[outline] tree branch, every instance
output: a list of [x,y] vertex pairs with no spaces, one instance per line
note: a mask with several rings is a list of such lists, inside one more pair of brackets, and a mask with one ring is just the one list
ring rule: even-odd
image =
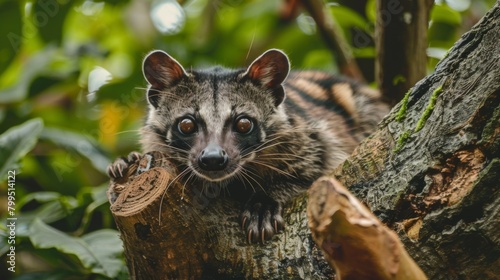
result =
[[[287,278],[302,279],[331,279],[334,274],[332,270],[324,260],[319,249],[315,245],[309,233],[305,210],[306,200],[305,196],[299,198],[285,209],[285,219],[287,226],[283,232],[266,244],[247,244],[245,235],[238,222],[241,206],[235,201],[224,197],[219,188],[209,188],[204,190],[199,186],[184,186],[178,182],[173,184],[176,172],[164,154],[154,153],[151,160],[146,156],[139,162],[131,166],[125,178],[118,182],[111,181],[109,195],[110,201],[118,194],[116,201],[112,203],[111,210],[124,243],[127,264],[132,279],[207,279],[246,278],[279,279]],[[157,166],[141,174],[137,174],[138,166]]]
[[309,225],[315,242],[319,244],[330,264],[335,268],[339,279],[369,279],[416,280],[427,279],[425,275],[407,253],[397,235],[383,224],[342,185],[334,179],[325,177],[318,180],[314,183],[309,191],[308,213]]
[[325,6],[322,0],[303,0],[302,3],[308,12],[315,21],[322,37],[326,44],[332,51],[340,68],[340,72],[345,75],[360,81],[364,81],[364,78],[355,60],[351,50],[342,33],[342,32]]
[[431,279],[457,279],[461,278],[484,279],[500,274],[498,263],[500,240],[498,236],[498,218],[500,214],[500,193],[499,189],[500,175],[500,50],[498,46],[500,11],[500,2],[496,4],[474,28],[460,39],[438,65],[434,73],[419,82],[393,110],[383,122],[376,133],[359,146],[351,156],[334,172],[335,176],[359,198],[390,227],[402,229],[399,233],[408,251]]
[[401,1],[389,0],[377,0],[376,45],[377,52],[376,67],[376,81],[383,95],[388,103],[394,105],[403,99],[404,95],[408,90],[412,86],[426,75],[427,49],[427,34],[430,11],[434,1],[430,0],[405,0]]

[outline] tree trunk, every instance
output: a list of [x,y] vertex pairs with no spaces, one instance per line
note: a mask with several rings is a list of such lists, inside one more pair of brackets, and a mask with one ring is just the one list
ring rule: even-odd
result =
[[378,131],[368,139],[334,172],[335,176],[392,228],[400,230],[399,234],[408,250],[431,279],[490,279],[500,277],[500,236],[499,232],[500,206],[500,137],[500,49],[497,42],[500,37],[500,5],[498,1],[492,10],[469,32],[462,37],[438,65],[434,73],[418,83],[392,111],[380,126]]
[[[203,191],[197,186],[185,186],[169,183],[174,178],[175,168],[169,165],[164,154],[155,152],[153,165],[159,165],[140,175],[136,175],[137,165],[132,165],[123,181],[112,182],[110,190],[119,194],[111,209],[124,244],[127,263],[132,279],[239,279],[246,278],[275,279],[291,278],[296,279],[332,279],[334,274],[313,242],[307,225],[305,196],[298,199],[286,209],[284,215],[287,226],[282,234],[265,244],[247,244],[245,235],[238,222],[241,206],[234,201],[225,198],[223,193],[218,193],[218,188]],[[145,156],[139,166],[151,164]]]
[[[469,33],[465,34],[438,66],[435,72],[417,84],[381,124],[378,131],[361,144],[350,158],[335,171],[334,175],[390,227],[397,230],[410,255],[414,257],[430,279],[490,279],[500,275],[500,237],[498,233],[500,168],[500,50],[497,45],[500,34],[500,8],[498,3]],[[244,234],[237,223],[241,206],[227,198],[215,188],[203,191],[197,186],[186,186],[169,183],[177,171],[157,152],[153,157],[157,166],[137,176],[135,167],[129,170],[129,177],[121,181],[111,183],[110,194],[118,195],[111,208],[124,243],[127,263],[133,279],[209,279],[213,278],[312,279],[332,279],[334,273],[311,238],[306,215],[306,196],[299,197],[283,211],[287,228],[264,245],[246,244]],[[323,203],[311,195],[310,207]],[[148,164],[146,156],[139,165]]]
[[376,45],[377,52],[376,69],[376,81],[385,99],[389,104],[394,105],[403,99],[404,95],[414,84],[425,76],[427,57],[426,51],[428,46],[427,37],[429,17],[430,11],[434,1],[430,0],[405,0],[401,1],[391,0],[377,0]]

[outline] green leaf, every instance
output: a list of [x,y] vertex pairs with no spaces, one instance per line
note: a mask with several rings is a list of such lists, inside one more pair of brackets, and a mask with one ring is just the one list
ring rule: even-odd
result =
[[4,1],[0,3],[0,17],[3,23],[0,26],[0,47],[0,73],[3,73],[4,71],[12,61],[17,53],[20,49],[23,40],[22,35],[22,21],[21,8],[18,1]]
[[16,202],[16,206],[20,209],[26,204],[34,200],[40,203],[46,203],[52,201],[57,200],[62,196],[60,193],[54,192],[45,191],[42,191],[38,192],[34,192],[29,194],[25,196],[17,203]]
[[22,219],[29,219],[30,214],[32,217],[30,219],[39,218],[48,223],[56,221],[64,217],[78,207],[82,206],[81,205],[78,200],[71,196],[66,196],[56,192],[44,191],[40,191],[31,193],[23,197],[16,205],[18,209],[21,209],[23,206],[32,201],[35,201],[43,205],[31,212],[23,213]]
[[47,43],[56,43],[60,45],[62,41],[64,23],[67,15],[73,6],[73,1],[59,1],[55,0],[49,1],[36,1],[33,4],[33,12],[28,20],[35,24],[38,26],[39,36]]
[[94,167],[99,171],[105,174],[108,166],[110,162],[110,159],[99,145],[93,138],[77,133],[61,129],[55,128],[45,128],[41,135],[41,139],[47,140],[66,148],[71,149],[78,152],[83,156],[87,157]]
[[344,6],[330,6],[331,11],[335,20],[344,30],[348,30],[354,27],[364,30],[370,27],[369,23],[360,15],[355,11],[351,9]]
[[439,22],[454,26],[460,26],[462,21],[462,17],[460,13],[446,5],[435,5],[432,10],[431,13],[431,17],[430,17],[432,22]]
[[[31,212],[25,212],[19,217],[19,221],[26,223],[30,223],[37,219],[44,221],[42,222],[50,223],[58,221],[68,216],[69,211],[70,212],[78,206],[76,199],[69,197],[65,196],[61,196],[58,200],[45,203]],[[18,232],[18,235],[22,235],[22,232]]]
[[28,90],[33,80],[45,70],[51,62],[56,51],[54,47],[50,46],[30,57],[22,66],[22,71],[19,75],[17,82],[13,85],[5,89],[0,90],[0,104],[4,103],[8,103],[17,102],[25,99],[28,93]]
[[108,203],[107,191],[109,187],[107,183],[101,186],[97,187],[83,188],[80,194],[84,195],[85,193],[89,193],[93,201],[85,208],[84,217],[83,215],[82,220],[80,226],[78,230],[82,232],[90,225],[92,216],[96,209]]
[[376,5],[376,0],[368,0],[366,5],[365,8],[365,12],[366,16],[371,23],[375,23],[376,21],[377,10]]
[[302,66],[303,68],[320,69],[328,70],[332,68],[333,59],[331,57],[332,55],[330,51],[325,49],[322,49],[318,50],[310,51],[304,56],[304,60]]
[[84,267],[92,273],[99,274],[109,277],[117,277],[123,267],[123,262],[117,257],[123,252],[122,247],[123,246],[117,231],[109,229],[99,230],[85,235],[80,238],[71,236],[47,225],[37,218],[30,227],[30,240],[35,248],[44,249],[48,249],[53,248],[64,253],[73,255],[79,259]]
[[112,277],[117,276],[123,266],[123,264],[117,257],[123,254],[123,244],[119,236],[119,231],[108,229],[102,229],[82,236],[82,240],[86,242],[102,264],[101,268],[95,267],[92,272],[105,275]]
[[[16,236],[20,238],[27,237],[29,236],[30,226],[36,218],[46,223],[52,223],[67,218],[72,213],[74,213],[77,208],[81,206],[75,198],[70,196],[64,196],[54,192],[35,192],[23,198],[18,205],[16,202],[16,210],[20,210],[27,203],[34,200],[42,204],[40,206],[28,212],[22,211],[18,218],[16,225]],[[0,224],[7,224],[5,219],[0,222]]]
[[362,48],[353,48],[353,53],[356,58],[374,58],[376,54],[376,50],[375,47],[366,47]]
[[42,130],[43,126],[43,122],[40,118],[35,118],[15,127],[9,129],[0,136],[0,180],[6,178],[8,170],[14,169],[18,160],[28,153],[35,145]]

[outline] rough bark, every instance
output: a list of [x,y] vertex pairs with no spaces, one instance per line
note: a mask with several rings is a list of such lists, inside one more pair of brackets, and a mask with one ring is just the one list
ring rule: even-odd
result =
[[500,150],[500,48],[498,48],[500,10],[498,1],[493,9],[469,32],[460,39],[446,57],[438,65],[434,73],[417,84],[393,110],[380,127],[378,131],[360,146],[349,159],[334,172],[338,179],[368,205],[388,226],[401,229],[399,233],[408,250],[431,279],[492,279],[500,275],[500,237],[498,233],[500,214]]
[[[305,211],[306,203],[305,197],[299,198],[285,210],[285,218],[287,226],[283,232],[266,244],[247,244],[244,233],[238,224],[241,207],[235,201],[226,198],[216,188],[203,191],[197,186],[183,186],[179,183],[169,184],[177,173],[162,153],[154,153],[154,161],[157,166],[141,174],[136,174],[137,164],[132,165],[125,179],[111,183],[111,190],[119,194],[111,209],[124,244],[127,263],[132,279],[241,279],[245,278],[272,279],[331,279],[334,275],[332,270],[323,259],[319,249],[315,245],[309,233]],[[144,166],[149,163],[138,163]],[[149,159],[143,158],[143,162]]]
[[388,103],[393,105],[402,100],[404,93],[418,81],[424,77],[426,73],[427,49],[427,34],[430,11],[434,1],[430,0],[405,0],[401,1],[391,0],[377,0],[377,13],[376,32],[375,36],[377,53],[376,68],[376,81],[383,95]]
[[153,153],[154,167],[145,172],[137,172],[142,167],[152,165],[151,158],[145,157],[130,167],[122,180],[112,182],[111,190],[118,195],[111,208],[123,240],[127,262],[132,279],[226,279],[230,278],[289,279],[331,279],[335,275],[327,263],[336,269],[337,279],[422,280],[428,279],[407,253],[395,233],[387,228],[341,185],[333,179],[319,180],[310,190],[310,202],[308,208],[309,224],[315,241],[326,254],[326,261],[311,238],[305,215],[305,196],[298,199],[287,209],[286,214],[288,226],[280,237],[266,244],[246,244],[242,233],[237,224],[239,206],[210,190],[202,193],[198,188],[185,189],[178,184],[170,184],[176,173],[175,167],[170,164],[165,154]]
[[309,223],[314,240],[321,248],[329,264],[334,267],[337,274],[337,279],[366,279],[389,280],[423,280],[428,279],[425,275],[405,250],[396,233],[386,227],[341,184],[333,178],[319,178],[311,187],[309,191],[309,201],[307,210]]
[[[499,186],[500,180],[500,51],[498,47],[500,9],[498,2],[485,18],[460,40],[438,66],[435,72],[417,84],[383,122],[377,132],[360,145],[351,157],[335,171],[334,175],[389,226],[397,230],[410,255],[414,257],[430,279],[492,279],[499,275],[500,236],[498,232],[500,205]],[[332,270],[311,238],[306,215],[306,197],[300,197],[285,208],[284,217],[287,225],[286,230],[264,245],[246,244],[244,235],[238,224],[240,206],[215,189],[202,192],[199,186],[186,186],[168,183],[176,171],[165,161],[162,168],[156,167],[138,176],[132,168],[126,180],[111,183],[112,190],[121,192],[111,208],[124,242],[128,267],[134,279],[256,278],[269,279],[324,279],[333,277]],[[321,202],[312,198],[308,204],[313,205]]]

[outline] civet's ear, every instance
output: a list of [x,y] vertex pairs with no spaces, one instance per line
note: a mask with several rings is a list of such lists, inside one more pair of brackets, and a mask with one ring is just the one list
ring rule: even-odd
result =
[[276,49],[270,49],[253,61],[245,73],[246,76],[261,86],[266,88],[272,90],[275,101],[275,105],[277,106],[282,103],[285,97],[285,92],[282,84],[288,75],[290,67],[289,59],[285,53]]
[[148,100],[154,107],[158,107],[158,100],[161,93],[163,91],[167,88],[177,84],[181,79],[187,75],[182,65],[164,51],[156,50],[148,54],[143,61],[143,74],[148,83],[151,85],[147,92]]

